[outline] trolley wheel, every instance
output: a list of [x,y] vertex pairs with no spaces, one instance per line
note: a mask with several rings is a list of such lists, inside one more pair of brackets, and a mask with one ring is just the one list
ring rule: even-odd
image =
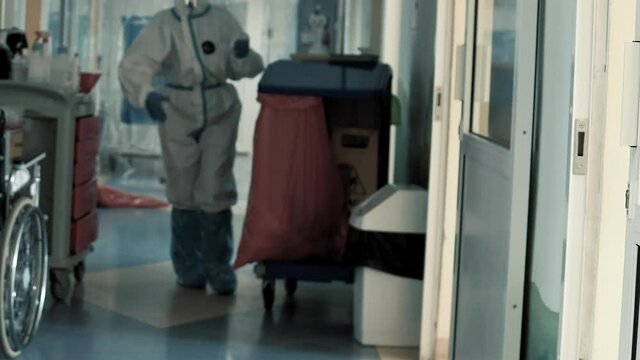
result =
[[0,258],[0,338],[5,356],[9,358],[17,358],[30,342],[38,328],[42,314],[46,295],[48,272],[48,256],[45,218],[39,210],[33,203],[31,199],[23,198],[13,204],[10,215],[2,230],[2,238]]
[[263,284],[262,291],[264,307],[267,312],[271,311],[273,307],[275,299],[275,280],[263,280]]
[[58,269],[52,270],[51,277],[51,286],[52,294],[55,300],[59,301],[63,301],[67,300],[71,293],[72,287],[69,271],[65,269]]
[[287,278],[285,282],[285,286],[286,292],[288,297],[293,297],[295,294],[298,286],[298,282],[297,279],[293,278]]
[[83,282],[85,275],[86,271],[86,267],[84,261],[80,261],[74,268],[74,277],[77,282]]

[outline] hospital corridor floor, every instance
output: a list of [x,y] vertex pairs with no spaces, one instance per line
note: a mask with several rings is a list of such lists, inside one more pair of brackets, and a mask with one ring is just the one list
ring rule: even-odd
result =
[[[362,347],[352,337],[352,288],[344,284],[301,284],[293,302],[285,301],[283,285],[279,284],[276,303],[271,315],[264,312],[261,294],[261,283],[247,266],[239,272],[239,288],[235,297],[221,297],[201,291],[183,289],[177,286],[169,258],[169,210],[102,210],[100,214],[100,238],[86,262],[87,272],[83,283],[79,284],[68,302],[58,303],[48,300],[39,332],[21,358],[55,360],[85,359],[106,360],[133,359],[145,360],[180,359],[276,359],[280,360],[297,359],[382,359],[405,360],[417,358],[417,350]],[[234,212],[236,246],[242,226],[244,209],[242,200]]]

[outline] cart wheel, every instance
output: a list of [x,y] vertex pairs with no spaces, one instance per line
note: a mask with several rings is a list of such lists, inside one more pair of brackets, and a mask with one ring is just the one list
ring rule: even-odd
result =
[[51,288],[54,299],[58,301],[62,301],[67,300],[71,292],[72,285],[71,282],[70,275],[68,270],[53,270],[51,274]]
[[262,292],[265,311],[269,312],[272,310],[275,299],[275,280],[263,280],[263,285]]
[[79,282],[83,282],[86,271],[86,267],[84,261],[80,261],[74,268],[74,276],[76,281]]
[[298,283],[297,279],[292,278],[288,278],[285,282],[285,286],[286,292],[288,297],[293,297],[295,294],[297,289]]

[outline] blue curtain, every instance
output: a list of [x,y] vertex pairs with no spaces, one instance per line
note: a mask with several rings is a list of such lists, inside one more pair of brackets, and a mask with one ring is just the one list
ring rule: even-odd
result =
[[[122,21],[123,25],[124,40],[123,42],[124,48],[125,53],[133,43],[144,27],[153,18],[149,17],[132,16],[130,17],[123,17]],[[121,121],[126,124],[134,124],[138,125],[145,124],[154,124],[154,122],[149,116],[146,110],[137,108],[131,105],[127,100],[123,98],[121,112]],[[154,83],[155,87],[160,87],[165,83],[159,76]]]

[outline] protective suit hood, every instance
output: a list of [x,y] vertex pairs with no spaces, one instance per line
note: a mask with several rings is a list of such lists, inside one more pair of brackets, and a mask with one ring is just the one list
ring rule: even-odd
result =
[[[175,6],[177,11],[181,18],[183,18],[188,15],[191,9],[190,9],[185,0],[174,0]],[[193,10],[196,14],[206,10],[210,6],[209,1],[205,0],[200,0],[196,1]]]

